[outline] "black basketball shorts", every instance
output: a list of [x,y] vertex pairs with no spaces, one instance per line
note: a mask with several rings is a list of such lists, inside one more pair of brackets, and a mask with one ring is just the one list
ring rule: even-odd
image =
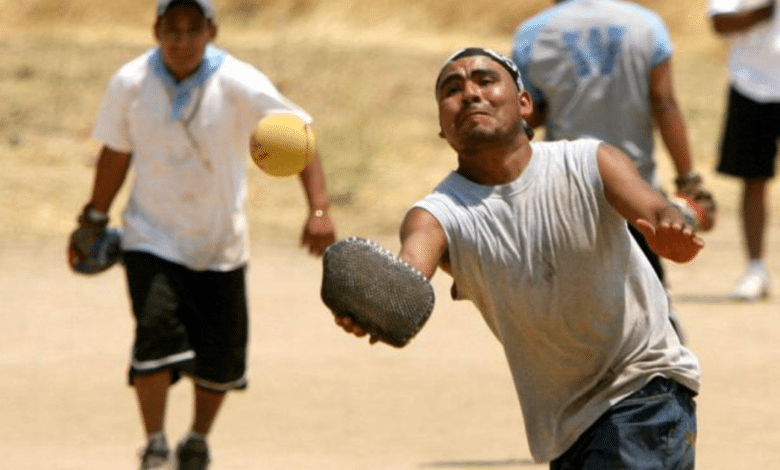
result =
[[780,102],[762,103],[754,101],[738,92],[733,87],[729,90],[727,114],[721,140],[720,157],[717,172],[746,179],[765,179],[773,177],[775,173],[775,161],[778,148],[777,143],[780,136]]
[[184,373],[192,376],[198,386],[223,391],[246,388],[246,363],[248,324],[245,278],[245,267],[226,272],[210,271],[195,271],[145,252],[129,251],[124,254],[124,262],[136,328],[129,374],[131,385],[135,376],[170,369],[174,383]]

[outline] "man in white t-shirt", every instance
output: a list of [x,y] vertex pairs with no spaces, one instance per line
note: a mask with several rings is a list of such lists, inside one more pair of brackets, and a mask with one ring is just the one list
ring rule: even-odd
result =
[[[141,470],[165,466],[170,454],[164,430],[165,402],[169,387],[185,374],[194,380],[195,413],[190,433],[179,444],[176,454],[179,470],[205,470],[210,459],[206,438],[227,391],[246,387],[247,311],[245,273],[249,252],[246,212],[248,145],[251,130],[260,118],[274,112],[293,112],[310,124],[311,116],[280,94],[264,74],[211,44],[217,33],[211,0],[159,0],[154,31],[159,46],[122,66],[111,80],[98,115],[94,136],[104,143],[99,157],[92,195],[79,217],[80,228],[103,229],[108,222],[108,211],[132,166],[135,178],[123,216],[122,249],[136,329],[129,375],[130,383],[135,387],[148,440],[141,459]],[[329,201],[319,155],[299,174],[310,209],[301,244],[317,256],[336,238],[328,212]]]
[[748,262],[746,271],[736,284],[732,296],[739,300],[753,300],[766,298],[769,292],[770,276],[764,264],[764,241],[768,208],[766,204],[768,181],[774,177],[777,142],[780,137],[780,22],[776,11],[777,0],[711,0],[709,12],[715,32],[731,39],[728,67],[730,83],[727,110],[722,136],[717,172],[743,179],[743,190],[741,208],[743,236]]
[[[612,469],[693,470],[696,428],[694,395],[698,392],[700,373],[696,356],[681,343],[669,320],[670,307],[664,288],[644,254],[627,229],[627,221],[637,227],[657,254],[681,263],[692,259],[704,245],[678,210],[644,181],[627,157],[614,147],[594,139],[530,143],[523,126],[534,106],[512,61],[486,48],[466,48],[447,59],[434,88],[439,111],[440,134],[457,153],[457,167],[435,189],[408,212],[402,224],[400,257],[430,279],[439,267],[453,277],[453,298],[472,301],[504,348],[523,413],[530,450],[536,462],[550,462],[551,470],[597,470]],[[367,333],[347,316],[337,316],[337,323],[348,332],[362,337]]]

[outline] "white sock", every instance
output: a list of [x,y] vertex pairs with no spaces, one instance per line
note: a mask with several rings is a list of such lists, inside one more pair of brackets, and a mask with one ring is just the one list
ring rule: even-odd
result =
[[147,440],[148,444],[154,448],[161,449],[168,447],[167,440],[163,431],[158,431],[147,436]]
[[748,271],[753,272],[759,272],[763,273],[767,271],[766,270],[763,261],[760,259],[751,259],[748,264]]

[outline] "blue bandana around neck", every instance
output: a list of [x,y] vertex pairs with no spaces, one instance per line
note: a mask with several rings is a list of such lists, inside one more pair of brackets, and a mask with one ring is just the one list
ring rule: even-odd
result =
[[205,48],[204,59],[194,73],[184,80],[178,83],[168,70],[163,60],[160,48],[158,48],[150,55],[149,62],[155,74],[165,85],[173,90],[172,110],[174,119],[180,119],[183,109],[189,104],[192,97],[192,90],[204,84],[209,77],[221,66],[226,56],[225,52],[215,46],[209,45]]

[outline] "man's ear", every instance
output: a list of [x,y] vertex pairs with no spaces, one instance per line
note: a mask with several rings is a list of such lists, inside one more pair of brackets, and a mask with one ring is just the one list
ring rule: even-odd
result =
[[534,110],[534,104],[532,99],[530,95],[527,91],[523,91],[518,93],[518,101],[520,112],[523,118],[526,119],[533,114]]
[[161,41],[162,36],[160,31],[161,25],[160,19],[158,18],[155,22],[153,28],[153,35],[156,41]]
[[533,101],[529,93],[529,99],[531,110],[531,112],[527,114],[521,110],[524,119],[531,128],[536,128],[544,125],[547,115],[547,102],[543,101],[537,102]]
[[209,26],[210,30],[209,31],[210,37],[209,42],[213,42],[216,38],[218,33],[218,29],[217,25],[209,21]]
[[440,138],[444,139],[445,138],[445,134],[444,134],[443,130],[440,130],[439,134],[438,134]]

